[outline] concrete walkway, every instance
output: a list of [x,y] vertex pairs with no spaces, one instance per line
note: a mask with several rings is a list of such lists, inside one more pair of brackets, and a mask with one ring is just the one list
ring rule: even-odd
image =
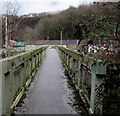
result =
[[17,114],[21,113],[26,114],[77,114],[77,112],[73,109],[71,105],[68,104],[68,100],[69,101],[66,94],[67,90],[67,88],[66,88],[63,76],[64,74],[64,69],[59,58],[55,49],[50,49],[47,54],[45,59],[41,67],[38,71],[36,75],[35,79],[31,85],[29,89],[27,97],[24,102],[25,102],[22,109],[18,108],[16,112]]

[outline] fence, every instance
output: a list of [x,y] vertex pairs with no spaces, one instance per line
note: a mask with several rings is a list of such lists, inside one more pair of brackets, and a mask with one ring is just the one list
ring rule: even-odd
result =
[[11,110],[15,107],[22,96],[26,87],[28,86],[32,79],[35,74],[36,71],[38,66],[41,64],[44,59],[46,50],[49,47],[47,46],[43,46],[45,47],[40,47],[31,51],[26,52],[7,58],[0,60],[0,115],[4,114],[9,115],[13,111]]
[[[82,56],[80,53],[72,51],[69,49],[59,46],[57,46],[57,48],[59,55],[69,74],[81,97],[84,102],[85,103],[90,114],[100,115],[103,114],[115,114],[115,113],[119,114],[120,94],[120,89],[119,91],[120,85],[120,73],[119,71],[120,67],[119,67],[120,65],[116,65],[115,64],[110,67],[110,65],[108,65],[106,61],[99,60],[95,60],[87,56]],[[116,102],[113,103],[114,98],[112,99],[111,100],[111,95],[113,98],[113,96],[117,98]],[[117,69],[117,74],[111,72],[112,72]],[[112,107],[106,107],[108,103],[109,100],[109,105]],[[116,75],[116,81],[115,81],[114,74]],[[111,81],[112,85],[110,87],[110,83]],[[116,88],[116,82],[118,83]],[[114,107],[115,105],[115,109]],[[115,68],[114,67],[115,65]],[[111,70],[108,70],[109,69]]]
[[[36,46],[38,45],[27,45],[23,47],[18,47],[8,48],[0,49],[0,59],[11,56],[21,53],[29,51],[36,49],[38,49],[40,46],[40,45]],[[41,46],[42,47],[46,46],[45,45],[41,45]]]

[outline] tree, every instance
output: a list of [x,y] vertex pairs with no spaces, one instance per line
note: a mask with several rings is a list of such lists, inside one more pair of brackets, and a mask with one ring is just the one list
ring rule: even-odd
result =
[[8,1],[10,2],[5,2],[4,6],[3,10],[4,8],[4,12],[6,15],[10,15],[17,16],[19,10],[21,6],[16,2],[14,2]]
[[24,30],[23,37],[22,37],[24,41],[28,41],[33,39],[34,37],[34,30],[32,28],[28,27],[27,26]]
[[4,5],[3,10],[5,15],[3,16],[6,18],[3,18],[4,22],[3,25],[4,23],[3,28],[4,32],[3,30],[4,34],[3,35],[3,39],[4,39],[6,43],[6,47],[8,47],[8,42],[11,38],[12,40],[14,36],[16,31],[18,31],[17,28],[17,21],[18,19],[17,14],[20,8],[20,6],[17,2],[13,2],[9,1],[10,2],[5,2]]
[[6,48],[6,52],[5,57],[8,57],[10,54],[10,52],[8,48],[8,43],[11,38],[12,41],[14,36],[15,38],[16,34],[14,34],[18,31],[17,24],[18,17],[17,14],[20,8],[20,6],[17,2],[13,2],[9,1],[10,2],[5,2],[4,5],[3,9],[4,13],[3,17],[2,18],[2,41],[4,42],[5,39]]

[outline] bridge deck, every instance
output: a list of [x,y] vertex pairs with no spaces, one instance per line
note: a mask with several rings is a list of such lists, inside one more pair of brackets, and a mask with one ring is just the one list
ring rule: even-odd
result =
[[[27,96],[24,100],[24,104],[22,104],[22,107],[17,106],[15,113],[18,114],[78,114],[76,110],[69,104],[72,104],[70,99],[70,94],[74,91],[67,86],[68,84],[66,77],[65,79],[64,69],[59,58],[55,49],[50,49],[47,54],[45,59],[41,67],[38,71],[36,75],[35,80],[31,84],[29,89],[27,92]],[[72,98],[72,101],[74,101],[74,97]],[[83,111],[78,111],[81,112]],[[83,113],[82,114],[83,116]]]

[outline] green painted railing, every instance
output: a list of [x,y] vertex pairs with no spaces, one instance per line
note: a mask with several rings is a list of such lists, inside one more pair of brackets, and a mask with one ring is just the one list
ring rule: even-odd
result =
[[[70,76],[80,95],[82,99],[86,105],[87,110],[88,108],[89,114],[99,115],[106,114],[120,114],[119,108],[120,106],[120,70],[120,65],[118,64],[108,64],[106,61],[98,60],[93,59],[87,56],[83,56],[79,53],[63,47],[61,46],[57,46],[57,50],[60,57]],[[116,97],[116,102],[112,103]],[[114,96],[115,98],[112,99],[110,99]],[[109,107],[108,105],[109,103]]]
[[0,115],[5,114],[8,116],[8,114],[9,116],[16,105],[17,105],[20,99],[24,93],[25,90],[28,86],[35,74],[37,70],[37,69],[40,65],[44,59],[46,51],[48,47],[49,46],[44,46],[42,47],[38,47],[32,50],[32,49],[26,52],[13,56],[3,59],[0,60]]

